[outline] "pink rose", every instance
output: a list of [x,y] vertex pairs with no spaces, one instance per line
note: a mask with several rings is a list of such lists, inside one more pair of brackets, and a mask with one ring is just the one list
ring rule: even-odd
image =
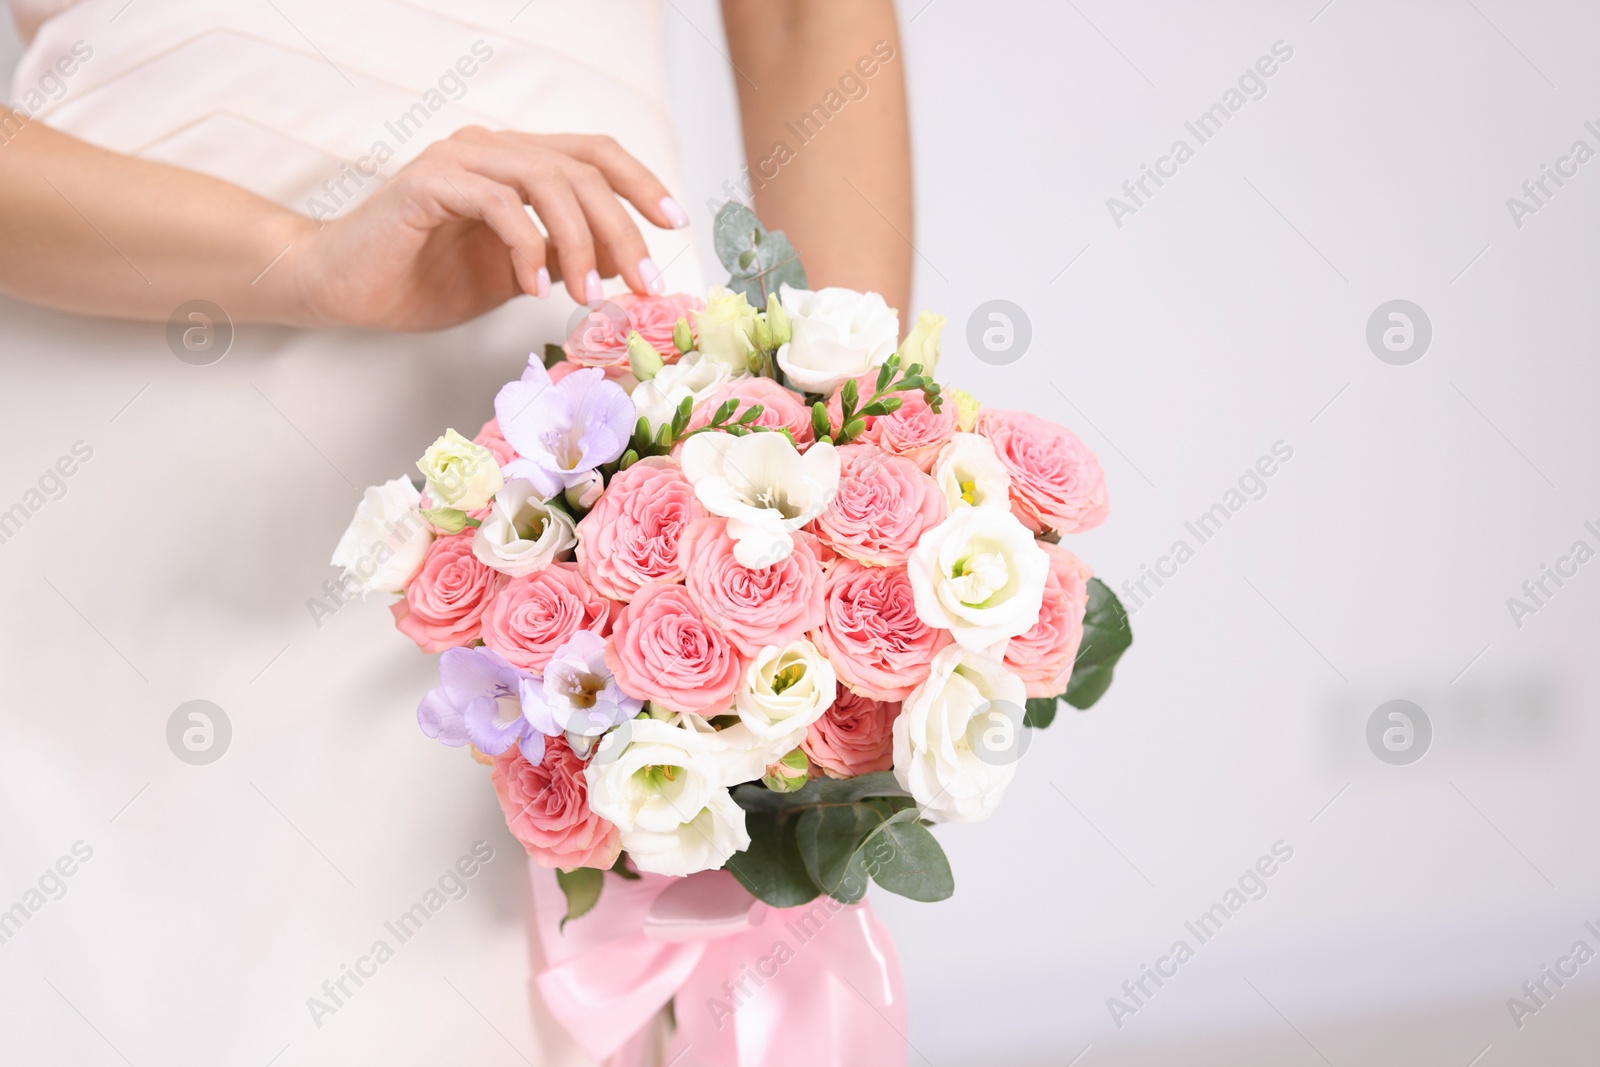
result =
[[765,409],[753,424],[774,429],[787,428],[792,433],[796,446],[802,450],[815,441],[810,412],[799,395],[766,377],[750,377],[731,382],[719,388],[693,409],[688,428],[692,430],[707,426],[718,408],[729,399],[737,399],[740,412],[757,403]]
[[842,688],[835,702],[810,726],[801,746],[811,761],[831,777],[845,778],[892,769],[893,724],[901,709],[900,703],[877,701]]
[[478,561],[472,550],[473,530],[437,537],[429,547],[421,568],[406,587],[404,599],[390,605],[398,628],[425,652],[436,653],[449,648],[469,645],[479,638],[481,620],[490,601],[505,581],[505,577]]
[[916,615],[911,584],[905,566],[869,567],[848,559],[839,561],[829,570],[825,590],[825,615],[822,625],[812,633],[812,639],[827,655],[842,683],[857,692],[880,701],[903,701],[917,685],[928,679],[932,657],[952,641],[949,631],[930,627]]
[[[888,393],[902,402],[899,409],[884,416],[866,417],[864,430],[859,440],[877,445],[885,451],[911,459],[922,471],[931,472],[940,448],[952,438],[958,428],[957,405],[947,397],[941,405],[941,411],[935,414],[921,389]],[[876,388],[877,372],[857,378],[859,398],[857,408],[864,407]],[[826,404],[832,425],[838,426],[842,413],[842,401],[837,392]]]
[[949,505],[937,483],[908,458],[891,455],[870,444],[850,444],[840,449],[841,474],[837,492],[827,509],[814,522],[815,533],[841,555],[879,566],[906,562],[922,533],[946,519]]
[[1091,570],[1069,551],[1057,545],[1039,542],[1051,560],[1039,619],[1031,629],[1009,641],[1004,656],[1005,666],[1024,680],[1029,698],[1052,698],[1065,692],[1081,644]]
[[673,332],[678,319],[689,319],[692,328],[695,316],[690,313],[704,308],[700,300],[687,295],[644,296],[629,293],[613,298],[600,308],[589,313],[574,329],[564,347],[570,360],[580,366],[610,368],[627,366],[627,336],[636,330],[658,353],[666,363],[676,362],[680,355],[673,341]]
[[474,443],[486,448],[494,454],[497,463],[502,466],[517,457],[514,447],[506,440],[501,432],[497,419],[491,418],[483,426],[473,439]]
[[685,588],[697,608],[747,656],[753,656],[767,645],[783,645],[802,636],[822,622],[824,576],[813,539],[803,534],[796,537],[794,551],[783,561],[759,570],[746,569],[734,559],[734,540],[727,534],[725,518],[704,518],[690,525],[680,546],[680,557],[686,561]]
[[741,685],[747,662],[727,636],[705,621],[683,586],[653,583],[641,587],[616,618],[605,658],[623,692],[637,699],[657,701],[672,710],[713,716],[729,710]]
[[976,418],[975,431],[988,438],[1011,477],[1012,512],[1033,532],[1079,532],[1098,526],[1108,514],[1109,500],[1102,469],[1094,453],[1073,433],[1053,423],[1024,412],[983,409]]
[[481,636],[485,644],[516,666],[541,674],[558,648],[580,630],[589,630],[602,637],[607,635],[618,604],[601,596],[582,580],[574,563],[554,563],[530,574],[509,580],[492,599],[482,619]]
[[564,738],[547,738],[542,762],[532,765],[513,744],[493,760],[492,782],[509,829],[534,861],[543,867],[570,870],[580,867],[611,868],[621,852],[620,834],[616,826],[590,811],[584,774],[585,762],[576,756]]
[[650,456],[614,476],[596,506],[577,524],[577,561],[583,577],[605,596],[626,602],[646,582],[678,582],[684,575],[680,562],[680,539],[688,525],[707,514],[674,459]]

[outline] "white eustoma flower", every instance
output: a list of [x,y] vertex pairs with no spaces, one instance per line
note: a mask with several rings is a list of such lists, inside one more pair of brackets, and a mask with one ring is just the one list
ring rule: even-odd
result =
[[667,721],[640,717],[607,734],[585,771],[590,809],[619,828],[622,843],[640,870],[659,874],[684,875],[721,866],[729,856],[749,846],[743,813],[723,785],[713,737]]
[[1051,561],[1029,531],[1008,511],[987,507],[959,508],[939,525],[923,534],[907,563],[918,617],[928,625],[950,630],[956,642],[966,649],[985,650],[1029,630],[1038,620]]
[[737,374],[731,373],[728,367],[697,350],[684,355],[677,363],[665,367],[649,380],[639,384],[631,394],[637,415],[648,419],[653,434],[660,426],[670,424],[675,413],[684,398],[691,398],[691,406],[701,403],[720,387],[733,379],[749,375],[742,366]]
[[736,293],[722,286],[714,286],[710,292],[704,310],[695,312],[696,347],[709,362],[722,367],[736,377],[748,372],[748,355],[754,348],[753,341],[758,313],[743,292]]
[[802,455],[785,435],[771,431],[736,437],[716,430],[696,434],[684,442],[681,458],[682,471],[694,487],[699,500],[711,513],[728,519],[727,531],[735,541],[734,558],[747,569],[762,569],[788,558],[793,550],[792,534],[823,513],[837,491],[841,465],[836,449],[828,442],[815,443]]
[[806,730],[835,700],[837,693],[836,674],[826,656],[810,642],[802,638],[781,646],[766,646],[759,651],[747,669],[744,686],[736,698],[735,709],[742,722],[755,736],[772,743],[776,759],[796,747],[804,737]]
[[343,568],[346,586],[365,592],[399,593],[421,565],[434,534],[420,514],[420,494],[407,477],[402,476],[366,489],[351,522],[338,543],[330,561],[332,565]]
[[477,559],[488,567],[512,577],[520,577],[541,569],[576,547],[575,522],[569,514],[540,500],[532,483],[522,479],[513,479],[495,496],[490,513],[474,533],[473,550]]
[[933,658],[929,679],[910,693],[893,725],[893,755],[895,779],[915,798],[925,815],[945,822],[977,822],[992,814],[1015,773],[1025,695],[1025,684],[994,657],[950,644]]
[[970,506],[1010,509],[1010,476],[988,439],[974,433],[960,432],[942,447],[935,460],[932,475],[945,495],[951,511]]
[[417,466],[426,479],[426,486],[433,506],[454,508],[464,512],[474,511],[484,507],[503,485],[503,476],[494,452],[466,438],[453,429],[449,429],[425,451]]
[[830,394],[845,382],[880,367],[895,350],[899,334],[898,313],[878,293],[862,293],[842,288],[826,288],[815,291],[795,289],[786,285],[780,289],[780,300],[792,328],[792,339],[779,349],[776,358],[793,388],[809,393]]
[[718,788],[710,794],[704,806],[687,821],[667,831],[637,830],[621,833],[621,842],[639,871],[670,876],[683,876],[722,867],[731,856],[748,848],[750,840],[745,824],[745,813],[732,798],[727,788]]

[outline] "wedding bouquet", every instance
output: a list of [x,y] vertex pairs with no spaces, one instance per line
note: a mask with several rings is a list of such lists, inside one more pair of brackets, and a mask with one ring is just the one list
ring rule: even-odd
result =
[[1027,413],[993,409],[935,379],[943,318],[924,312],[901,344],[897,312],[875,293],[809,289],[791,244],[736,204],[717,216],[716,249],[733,276],[705,298],[623,296],[580,320],[563,346],[550,345],[495,396],[494,415],[471,440],[450,429],[422,455],[420,487],[404,476],[368,490],[333,559],[353,586],[400,595],[391,608],[400,631],[439,659],[440,686],[423,697],[417,715],[424,733],[492,764],[492,782],[510,829],[537,865],[554,869],[565,896],[561,926],[595,909],[608,882],[624,893],[642,875],[685,876],[722,868],[752,896],[772,908],[795,909],[820,897],[855,905],[871,883],[921,901],[951,896],[953,873],[929,825],[983,821],[999,806],[1032,730],[1049,726],[1060,700],[1085,709],[1103,693],[1131,636],[1122,606],[1060,538],[1098,526],[1108,513],[1106,482],[1095,455],[1070,431]]

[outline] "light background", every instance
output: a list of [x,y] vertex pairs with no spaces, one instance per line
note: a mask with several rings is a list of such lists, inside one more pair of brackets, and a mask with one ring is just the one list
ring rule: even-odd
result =
[[[1071,544],[1114,588],[1156,560],[1278,440],[1294,458],[1134,615],[1136,640],[1107,699],[1036,736],[1004,805],[989,824],[940,831],[959,881],[955,899],[933,906],[878,896],[899,943],[912,993],[912,1064],[1579,1064],[1600,1046],[1600,964],[1591,964],[1519,1031],[1504,1002],[1600,920],[1595,650],[1600,631],[1600,562],[1590,563],[1518,628],[1506,600],[1580,539],[1600,549],[1595,402],[1600,393],[1593,320],[1600,162],[1591,163],[1518,229],[1505,201],[1600,123],[1600,11],[1577,4],[1507,2],[1138,4],[914,0],[901,6],[917,165],[916,304],[951,316],[941,376],[998,406],[1025,407],[1073,427],[1099,452],[1113,488],[1112,520]],[[714,2],[675,0],[667,19],[673,91],[695,219],[740,170],[732,91]],[[1139,1013],[1115,1027],[1106,1004],[1280,839],[1295,856]],[[1105,201],[1158,157],[1277,40],[1294,48],[1268,85],[1138,211],[1115,226]],[[1420,703],[1434,723],[1433,750],[1411,767],[1383,765],[1364,746],[1366,716],[1396,696]],[[1032,348],[1007,367],[981,363],[964,343],[968,315],[994,297],[1020,304],[1033,324]],[[1433,322],[1432,347],[1408,367],[1380,363],[1364,340],[1369,314],[1395,297],[1417,302]]]

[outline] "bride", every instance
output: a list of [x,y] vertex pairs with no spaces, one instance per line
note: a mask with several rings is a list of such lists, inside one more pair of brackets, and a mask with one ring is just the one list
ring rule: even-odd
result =
[[[434,668],[387,625],[386,604],[341,599],[326,560],[363,487],[402,474],[444,426],[474,433],[530,351],[562,338],[576,306],[617,292],[702,291],[693,234],[711,215],[680,183],[663,70],[662,22],[685,14],[656,0],[11,0],[26,49],[0,122],[0,290],[5,376],[0,405],[10,476],[0,486],[1,801],[8,816],[0,893],[1,1060],[42,1063],[582,1063],[529,994],[522,859],[475,764],[420,737],[412,711]],[[725,62],[738,91],[750,174],[730,175],[728,189],[750,187],[763,220],[790,233],[817,284],[873,289],[902,309],[909,297],[911,210],[903,80],[891,0],[722,0],[727,45],[695,25],[685,63]]]

